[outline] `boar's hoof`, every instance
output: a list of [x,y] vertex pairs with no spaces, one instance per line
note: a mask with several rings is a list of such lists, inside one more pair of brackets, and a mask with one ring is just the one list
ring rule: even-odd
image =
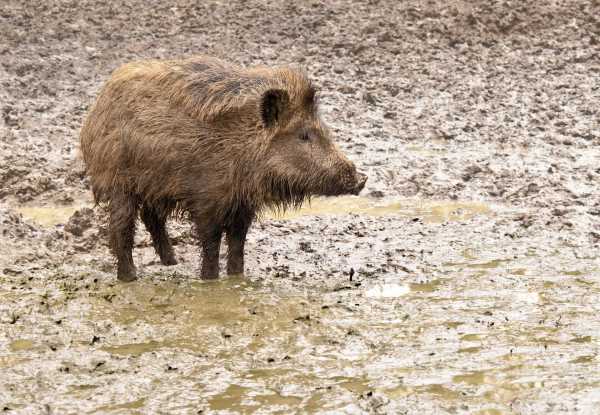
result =
[[219,275],[218,272],[213,272],[209,273],[203,272],[201,274],[201,279],[204,280],[214,280],[218,279]]
[[177,265],[177,261],[173,255],[162,258],[161,259],[161,263],[166,266],[170,266]]
[[202,280],[206,280],[210,281],[218,279],[218,275],[202,275],[201,278]]
[[117,277],[119,281],[126,282],[131,282],[137,280],[135,268],[132,269],[118,269]]

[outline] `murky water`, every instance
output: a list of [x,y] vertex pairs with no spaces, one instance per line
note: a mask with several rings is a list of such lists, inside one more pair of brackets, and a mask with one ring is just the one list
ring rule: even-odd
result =
[[[452,388],[451,384],[492,385],[494,389],[501,389],[505,383],[483,373],[458,374],[447,378],[441,376],[436,380],[405,385],[397,381],[403,377],[420,376],[410,363],[395,353],[381,353],[372,349],[371,342],[381,341],[381,335],[397,332],[401,337],[389,341],[389,345],[416,341],[423,330],[396,307],[399,296],[406,302],[415,301],[424,295],[433,294],[442,282],[405,284],[390,282],[373,284],[364,290],[360,301],[364,305],[352,309],[340,304],[329,292],[314,292],[298,295],[277,287],[255,283],[239,277],[232,277],[209,283],[193,282],[184,285],[167,283],[155,284],[141,282],[131,285],[118,285],[99,294],[104,298],[110,297],[112,302],[92,301],[87,316],[97,322],[107,321],[123,327],[143,325],[152,335],[142,342],[123,342],[121,338],[108,341],[99,349],[119,358],[139,358],[143,355],[175,351],[179,353],[207,355],[205,371],[223,371],[215,384],[199,386],[209,411],[225,410],[244,413],[254,413],[266,407],[285,413],[300,407],[307,411],[353,411],[349,401],[377,390],[390,398],[412,394],[434,395],[450,403],[462,401],[461,394]],[[142,406],[149,396],[124,404],[104,408],[110,410]],[[482,341],[481,337],[465,335],[461,339],[462,346]]]
[[50,227],[61,224],[65,224],[77,209],[82,206],[61,206],[63,207],[51,206],[44,207],[38,206],[33,206],[31,207],[22,207],[17,210],[25,219],[31,220],[43,226]]
[[[600,296],[600,288],[592,276],[599,269],[577,267],[560,273],[575,280],[575,287],[557,285],[553,274],[545,274],[531,257],[505,254],[493,257],[474,242],[473,248],[464,249],[460,258],[431,269],[416,270],[411,274],[389,272],[377,280],[358,276],[342,287],[294,288],[284,281],[231,276],[210,283],[179,278],[143,280],[130,284],[85,280],[95,286],[77,291],[67,280],[54,295],[40,282],[37,319],[50,319],[45,329],[9,330],[0,337],[0,368],[11,371],[15,387],[26,383],[43,367],[39,390],[48,390],[53,383],[53,372],[63,375],[61,388],[51,400],[57,409],[68,408],[69,403],[77,400],[81,413],[248,413],[376,413],[381,406],[400,413],[411,406],[394,406],[394,402],[430,402],[450,413],[501,414],[521,413],[523,409],[540,410],[534,403],[547,383],[595,373],[600,360],[596,335],[582,324],[593,313],[582,305]],[[379,202],[362,198],[316,199],[311,206],[284,217],[355,213],[419,218],[433,226],[493,213],[483,204],[403,201]],[[21,209],[23,215],[49,227],[66,222],[71,208]],[[584,409],[600,399],[600,382],[590,375],[590,382],[582,382],[570,393],[581,394]],[[27,408],[28,392],[4,397],[3,404],[12,409]],[[0,304],[18,303],[22,294],[0,290]]]
[[[290,219],[305,216],[340,215],[353,213],[373,216],[396,215],[413,219],[420,219],[426,222],[435,223],[450,221],[466,220],[476,215],[491,214],[491,208],[484,203],[470,202],[424,201],[411,199],[393,200],[379,200],[354,196],[331,198],[314,198],[311,202],[304,205],[301,209],[288,211],[282,214],[275,212],[268,212],[265,217],[279,219]],[[73,213],[80,208],[93,206],[91,200],[68,206],[27,206],[17,209],[25,218],[48,227],[66,223]]]
[[427,201],[404,199],[406,200],[376,200],[364,197],[347,196],[335,198],[317,198],[300,210],[288,212],[281,216],[271,214],[276,218],[293,218],[312,215],[334,215],[354,213],[374,216],[391,215],[398,215],[412,219],[417,218],[425,221],[438,223],[446,221],[465,220],[479,214],[488,214],[492,211],[489,206],[483,203],[468,202]]
[[[354,401],[390,400],[412,396],[444,402],[446,406],[486,408],[473,413],[484,414],[511,414],[511,402],[544,387],[536,372],[553,364],[527,351],[532,347],[541,353],[549,346],[563,348],[555,326],[529,332],[520,328],[519,323],[497,330],[489,330],[491,321],[501,321],[483,310],[482,317],[489,319],[486,330],[462,318],[459,309],[480,298],[485,292],[453,291],[452,280],[434,280],[424,283],[405,283],[400,280],[370,283],[347,295],[326,291],[296,292],[239,277],[230,277],[214,282],[139,282],[108,287],[81,302],[82,319],[92,321],[99,326],[110,325],[120,336],[105,337],[100,333],[95,353],[104,361],[128,361],[161,391],[172,393],[185,385],[194,389],[185,392],[196,398],[176,410],[234,413],[289,413],[300,408],[306,412],[362,412]],[[126,397],[112,396],[112,403],[99,406],[98,412],[152,411],[153,391],[137,387]],[[9,348],[13,361],[4,362],[4,366],[19,365],[19,357],[42,353],[39,340],[19,339],[11,341]],[[569,339],[569,343],[589,352],[569,360],[578,365],[596,365],[596,355],[591,335]],[[72,396],[78,399],[94,399],[103,381],[84,375],[87,387],[75,389]],[[521,303],[523,307],[539,306],[543,293],[518,292],[503,301]],[[183,379],[170,386],[173,378],[160,373],[175,373]],[[432,302],[439,304],[425,312],[416,311]],[[442,313],[445,308],[455,309],[453,313]],[[416,315],[406,311],[407,303]]]

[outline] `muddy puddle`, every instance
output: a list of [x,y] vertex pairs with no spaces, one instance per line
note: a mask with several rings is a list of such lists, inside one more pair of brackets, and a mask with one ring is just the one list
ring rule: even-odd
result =
[[79,207],[75,206],[48,206],[44,207],[22,207],[17,210],[25,219],[33,221],[40,225],[47,227],[52,227],[61,224],[65,224],[72,215],[76,212]]
[[[317,199],[299,211],[284,215],[292,228],[297,223],[318,223],[333,216],[353,214],[362,222],[375,218],[388,220],[394,234],[406,235],[407,241],[397,238],[361,256],[366,261],[398,247],[396,258],[403,266],[414,243],[429,251],[429,261],[421,249],[409,267],[393,265],[389,257],[379,271],[337,275],[331,284],[324,275],[276,277],[257,272],[257,262],[251,262],[252,275],[224,277],[214,282],[202,282],[191,277],[185,261],[173,269],[150,265],[151,247],[139,247],[136,261],[143,264],[140,281],[130,284],[116,284],[110,263],[101,266],[95,261],[103,254],[93,251],[90,257],[71,257],[62,271],[28,278],[23,283],[1,274],[0,313],[7,328],[0,336],[0,369],[11,373],[10,394],[0,395],[3,405],[19,413],[32,413],[31,395],[41,402],[39,413],[45,413],[44,401],[57,413],[67,413],[75,402],[78,413],[128,414],[133,413],[403,413],[417,406],[433,413],[506,414],[541,411],[547,388],[566,387],[584,411],[600,402],[599,355],[597,306],[600,302],[598,258],[589,252],[576,258],[560,242],[541,252],[537,241],[491,240],[476,230],[504,210],[479,203],[400,200],[386,201],[352,197],[334,199]],[[27,207],[19,210],[25,218],[49,227],[64,225],[78,207]],[[272,245],[253,249],[273,251],[262,258],[273,265],[283,248],[274,236]],[[305,261],[294,249],[283,253],[285,265]],[[475,233],[462,235],[465,225],[475,223]],[[327,259],[336,261],[339,255],[331,252]]]
[[[279,281],[233,276],[211,282],[183,279],[142,280],[131,284],[100,284],[73,297],[68,283],[55,293],[44,293],[49,308],[36,319],[50,318],[57,329],[40,331],[12,329],[3,334],[0,351],[0,367],[16,374],[11,384],[18,385],[38,375],[50,386],[55,372],[62,376],[63,388],[52,397],[53,408],[64,409],[76,401],[81,413],[292,413],[399,413],[417,402],[432,402],[451,413],[512,414],[534,405],[548,382],[562,380],[598,369],[598,348],[595,334],[581,329],[576,302],[566,307],[556,286],[542,279],[530,287],[492,288],[489,281],[516,278],[524,272],[536,272],[515,260],[489,261],[465,250],[464,262],[444,264],[433,279],[424,272],[413,276],[390,275],[374,281],[357,277],[345,288],[298,289]],[[600,400],[600,383],[592,380],[581,387],[583,404]],[[13,410],[29,408],[29,393],[14,393],[2,403]],[[1,291],[0,302],[7,304],[20,301],[12,291]],[[586,270],[577,273],[582,280],[592,276]],[[594,297],[600,292],[597,284],[592,283]]]
[[[472,202],[429,201],[412,199],[390,200],[378,200],[365,197],[347,196],[346,197],[324,198],[315,198],[301,208],[283,213],[275,212],[266,212],[265,219],[292,219],[309,216],[360,214],[371,216],[397,215],[403,217],[413,219],[419,219],[429,223],[439,223],[449,221],[467,220],[477,215],[486,215],[491,214],[492,210],[490,206],[484,203]],[[65,224],[74,213],[81,208],[92,207],[91,200],[67,206],[26,206],[16,209],[25,219],[33,221],[43,226],[48,227]]]
[[348,196],[333,198],[316,198],[299,210],[287,212],[281,216],[273,212],[269,217],[288,219],[306,216],[355,214],[362,214],[372,216],[397,215],[412,219],[416,218],[435,223],[457,220],[465,220],[477,215],[491,213],[491,208],[484,203],[468,202],[428,201],[406,199],[398,200],[376,200],[364,197],[356,197]]

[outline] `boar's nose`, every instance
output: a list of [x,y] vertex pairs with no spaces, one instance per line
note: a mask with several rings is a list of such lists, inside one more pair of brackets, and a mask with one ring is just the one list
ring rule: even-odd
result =
[[356,185],[354,189],[353,194],[358,195],[360,192],[364,187],[368,178],[365,174],[361,173],[356,173]]

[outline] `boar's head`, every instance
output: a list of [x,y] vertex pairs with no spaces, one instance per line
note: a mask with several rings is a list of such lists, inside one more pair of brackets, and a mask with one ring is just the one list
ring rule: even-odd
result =
[[355,165],[344,155],[332,140],[330,133],[319,117],[314,87],[308,87],[300,97],[291,98],[287,91],[280,89],[272,89],[265,92],[262,97],[260,111],[264,128],[271,132],[263,166],[267,171],[269,192],[274,202],[300,204],[304,199],[315,195],[332,196],[346,194],[357,194],[364,188],[367,178],[365,174],[357,172]]

